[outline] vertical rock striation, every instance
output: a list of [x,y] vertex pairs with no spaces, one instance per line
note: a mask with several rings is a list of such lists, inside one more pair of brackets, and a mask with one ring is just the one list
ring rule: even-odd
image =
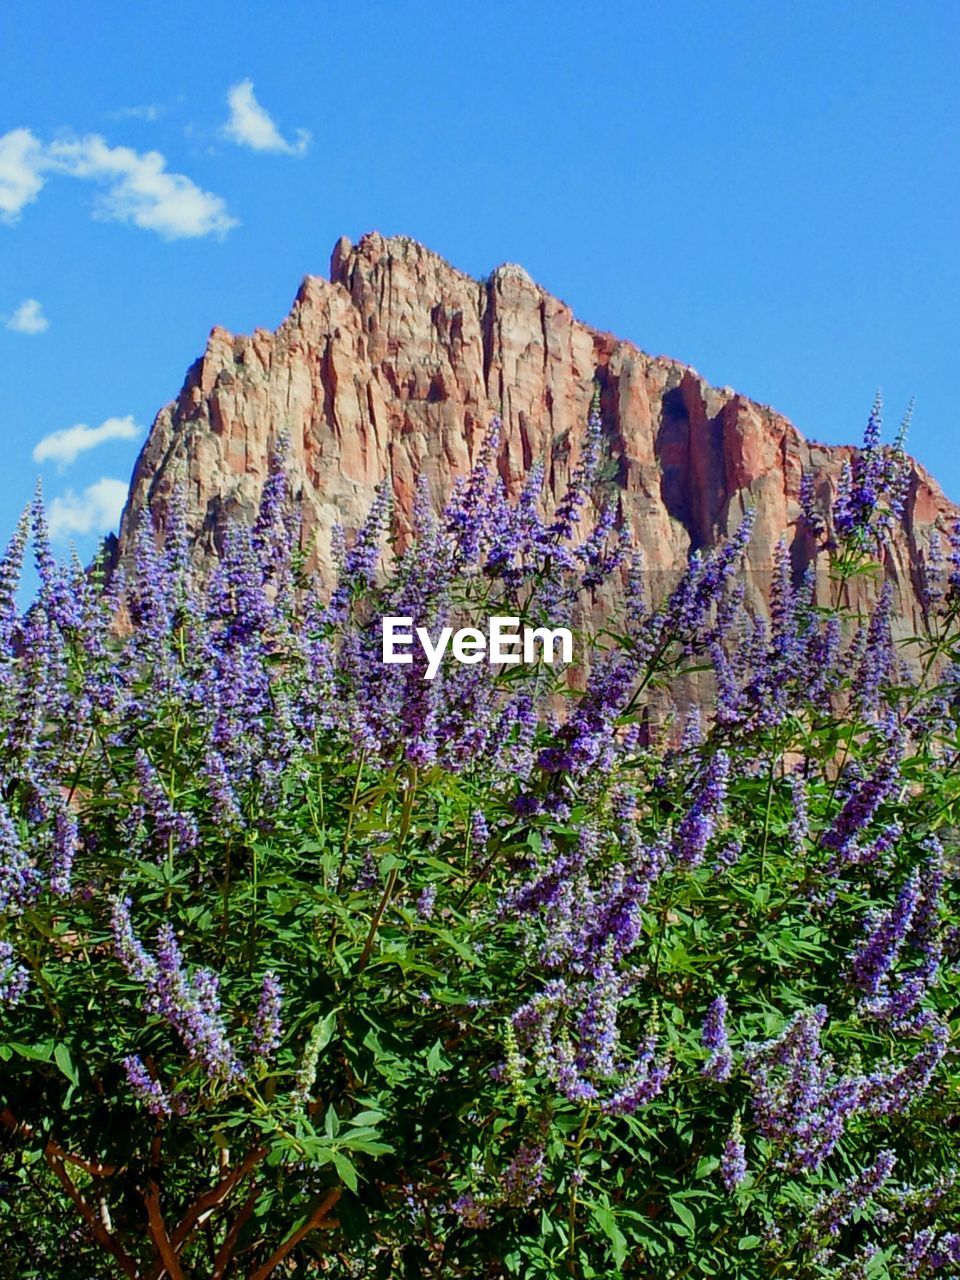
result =
[[[473,280],[412,240],[369,234],[356,245],[342,238],[332,253],[330,281],[309,275],[302,283],[289,316],[277,329],[238,337],[216,327],[176,399],[159,413],[136,465],[114,558],[127,558],[140,512],[149,504],[162,525],[174,488],[185,487],[192,538],[201,562],[214,558],[226,517],[253,518],[275,440],[286,434],[294,488],[317,567],[325,569],[333,525],[358,526],[381,479],[391,475],[401,528],[410,511],[418,476],[425,475],[438,504],[469,466],[492,415],[500,413],[504,424],[499,466],[506,485],[515,490],[536,458],[544,458],[548,506],[561,495],[576,461],[595,384],[600,386],[605,438],[602,488],[638,541],[653,579],[677,572],[693,548],[708,547],[732,532],[749,506],[758,511],[748,562],[759,584],[768,574],[774,545],[785,534],[800,568],[811,552],[798,525],[800,475],[812,470],[820,493],[830,492],[849,449],[807,443],[784,417],[725,388],[713,388],[690,368],[578,323],[566,305],[537,286],[520,266],[502,265],[484,282]],[[900,634],[914,633],[921,621],[920,570],[931,525],[955,519],[958,513],[923,469],[913,463],[907,511],[883,567],[894,588]],[[872,597],[877,584],[861,579],[853,590]]]

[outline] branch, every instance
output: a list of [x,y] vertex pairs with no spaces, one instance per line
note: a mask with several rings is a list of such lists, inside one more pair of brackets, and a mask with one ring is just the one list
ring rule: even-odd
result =
[[202,1218],[225,1201],[237,1185],[266,1156],[268,1147],[256,1147],[249,1152],[242,1162],[238,1165],[215,1186],[202,1195],[191,1205],[172,1234],[171,1240],[175,1251],[179,1249]]
[[[124,1273],[132,1280],[138,1280],[138,1270],[136,1265],[120,1244],[106,1228],[73,1182],[66,1170],[63,1159],[55,1143],[49,1141],[43,1150],[45,1159],[80,1214],[84,1218],[96,1241],[113,1256]],[[177,1280],[183,1280],[182,1276]]]
[[151,1178],[148,1182],[147,1190],[144,1195],[148,1218],[149,1232],[164,1265],[172,1280],[185,1280],[185,1278],[165,1225],[161,1211],[159,1189],[157,1182]]
[[[65,1168],[68,1162],[81,1168],[92,1177],[110,1177],[117,1171],[116,1166],[104,1165],[89,1161],[65,1151],[56,1141],[51,1138],[46,1140],[43,1151],[45,1161],[88,1226],[95,1240],[114,1257],[125,1274],[133,1280],[137,1280],[138,1274],[137,1266],[83,1196]],[[9,1106],[0,1110],[0,1121],[14,1136],[21,1134],[28,1138],[36,1136],[36,1131],[27,1122],[19,1122]]]
[[[89,1161],[64,1149],[54,1139],[47,1139],[48,1143],[64,1162],[77,1166],[94,1178],[109,1178],[118,1172],[118,1166]],[[13,1134],[22,1133],[28,1138],[35,1136],[35,1131],[29,1124],[17,1120],[10,1108],[4,1108],[0,1113],[0,1123],[4,1124]]]
[[260,1186],[254,1186],[229,1229],[223,1244],[217,1254],[211,1276],[211,1280],[223,1280],[233,1259],[240,1233],[251,1215],[260,1192]]
[[325,1221],[327,1215],[342,1195],[342,1188],[337,1187],[330,1190],[303,1225],[290,1236],[261,1267],[250,1276],[248,1280],[265,1280],[301,1240],[316,1229],[330,1229],[338,1225],[335,1220]]

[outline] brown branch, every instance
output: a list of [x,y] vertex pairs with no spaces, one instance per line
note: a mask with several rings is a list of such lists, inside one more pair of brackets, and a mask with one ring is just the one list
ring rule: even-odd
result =
[[338,1187],[330,1190],[303,1225],[284,1241],[269,1259],[250,1276],[249,1280],[265,1280],[301,1240],[316,1229],[331,1229],[339,1224],[334,1220],[326,1221],[327,1215],[342,1195],[342,1189]]
[[223,1243],[217,1254],[211,1276],[211,1280],[223,1280],[233,1260],[236,1247],[240,1233],[251,1215],[261,1189],[256,1185],[251,1191],[230,1227]]
[[[82,1169],[92,1177],[110,1177],[116,1172],[116,1167],[89,1161],[66,1151],[51,1137],[45,1143],[43,1151],[44,1159],[91,1232],[95,1240],[114,1257],[125,1274],[133,1280],[137,1280],[138,1272],[136,1265],[81,1193],[67,1171],[66,1164],[70,1163]],[[21,1134],[27,1138],[36,1136],[35,1131],[27,1122],[19,1122],[9,1106],[0,1110],[0,1122],[15,1136]]]
[[148,1218],[149,1233],[165,1268],[172,1280],[185,1280],[184,1274],[166,1228],[161,1211],[159,1187],[154,1179],[150,1177],[144,1197]]
[[113,1256],[124,1273],[132,1280],[138,1280],[138,1270],[136,1265],[120,1244],[106,1228],[98,1216],[85,1199],[68,1174],[61,1154],[55,1143],[49,1141],[44,1149],[44,1158],[81,1216],[86,1222],[95,1240]]
[[398,877],[398,867],[393,867],[389,873],[384,889],[370,925],[364,945],[355,970],[357,976],[364,969],[372,953],[377,933],[383,916],[392,899]]
[[171,1238],[175,1251],[179,1249],[202,1218],[226,1200],[234,1189],[267,1154],[267,1147],[256,1147],[249,1152],[242,1162],[233,1169],[216,1185],[195,1200],[173,1232]]
[[[48,1142],[64,1162],[77,1166],[92,1177],[107,1178],[117,1173],[118,1166],[90,1161],[64,1149],[54,1139],[48,1139]],[[10,1108],[4,1108],[0,1113],[0,1123],[4,1124],[14,1135],[21,1133],[28,1138],[36,1135],[35,1131],[29,1124],[17,1120]]]

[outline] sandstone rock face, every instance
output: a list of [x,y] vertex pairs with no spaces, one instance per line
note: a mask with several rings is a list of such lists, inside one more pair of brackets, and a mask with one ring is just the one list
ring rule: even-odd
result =
[[[798,568],[810,557],[809,539],[798,527],[800,475],[813,470],[818,492],[828,495],[850,450],[810,444],[782,416],[731,391],[708,386],[693,369],[580,324],[565,304],[538,287],[520,266],[502,265],[484,283],[470,278],[412,240],[370,234],[355,245],[342,238],[332,252],[330,279],[305,277],[289,316],[276,330],[237,337],[215,327],[176,400],[159,412],[136,466],[114,558],[128,556],[139,515],[148,503],[162,525],[175,486],[184,486],[197,556],[206,563],[215,555],[227,517],[253,518],[275,440],[284,432],[304,529],[321,572],[327,566],[332,526],[358,527],[382,478],[391,475],[401,527],[409,514],[418,476],[426,475],[437,504],[445,498],[455,477],[467,471],[493,414],[504,419],[499,471],[514,491],[536,458],[545,459],[547,508],[562,494],[577,460],[595,384],[600,386],[606,451],[602,486],[642,548],[652,579],[663,583],[684,565],[691,549],[712,545],[732,532],[750,506],[758,512],[748,563],[760,595],[778,539],[787,536]],[[894,588],[901,634],[914,634],[922,622],[919,577],[931,525],[944,526],[958,514],[929,476],[915,464],[905,518],[883,567]],[[861,578],[855,588],[864,604],[877,585]]]

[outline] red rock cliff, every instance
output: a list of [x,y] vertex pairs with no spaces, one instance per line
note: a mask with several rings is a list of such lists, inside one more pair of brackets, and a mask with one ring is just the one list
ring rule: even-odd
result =
[[[198,555],[212,557],[227,515],[253,516],[275,438],[284,431],[306,536],[314,538],[322,568],[335,522],[354,528],[367,512],[376,483],[391,473],[401,521],[409,510],[418,474],[425,473],[439,502],[456,476],[466,472],[492,414],[501,413],[505,424],[499,466],[507,484],[516,487],[536,457],[546,460],[547,505],[562,492],[577,454],[596,381],[601,385],[607,456],[604,468],[606,487],[642,547],[650,570],[676,571],[693,547],[710,545],[733,530],[748,507],[758,508],[749,566],[762,577],[778,537],[787,533],[801,562],[807,552],[796,528],[801,473],[813,470],[821,493],[834,484],[847,449],[808,444],[784,417],[725,388],[709,387],[693,369],[578,323],[566,305],[538,287],[520,266],[502,265],[484,282],[471,279],[412,240],[370,234],[355,246],[342,238],[333,250],[330,279],[305,277],[289,316],[276,331],[236,337],[216,327],[176,400],[159,413],[136,465],[116,552],[121,559],[127,554],[139,513],[148,502],[162,522],[173,487],[184,484]],[[929,476],[914,464],[906,516],[884,566],[896,589],[901,633],[913,632],[920,620],[918,576],[930,525],[958,514]]]

